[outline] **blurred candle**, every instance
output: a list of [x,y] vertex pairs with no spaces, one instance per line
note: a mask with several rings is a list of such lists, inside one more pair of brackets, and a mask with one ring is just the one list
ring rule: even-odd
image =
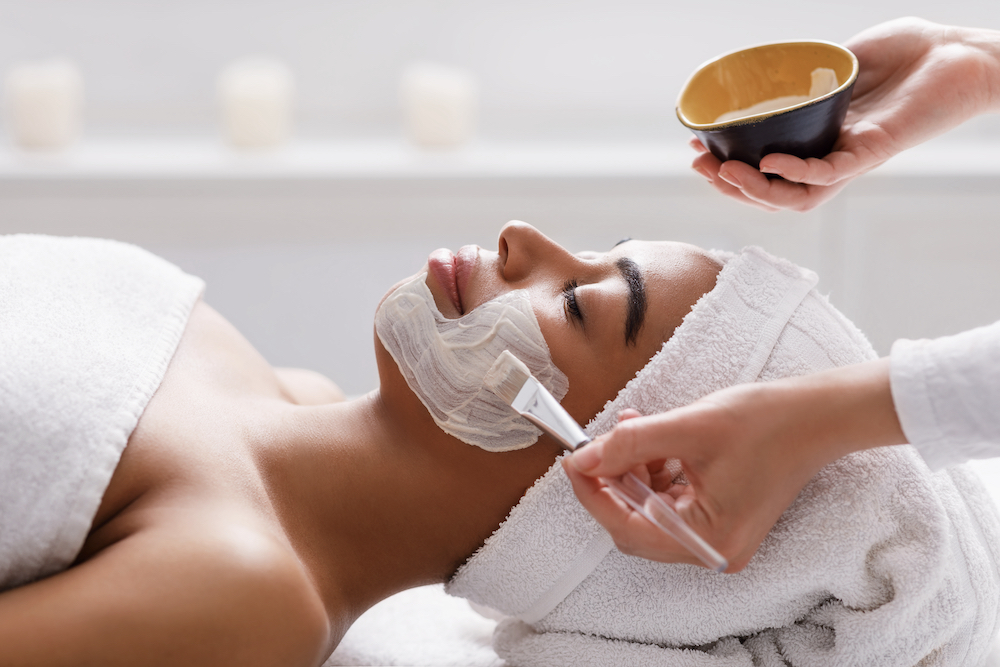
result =
[[258,57],[235,60],[221,71],[218,82],[218,93],[225,135],[231,145],[241,148],[263,148],[277,146],[287,140],[291,133],[294,95],[294,82],[291,70],[282,62],[274,59]]
[[468,141],[474,133],[478,108],[478,92],[475,77],[464,70],[427,63],[417,63],[405,68],[401,84],[401,96],[406,128],[410,139],[421,147],[455,147]]
[[7,72],[4,95],[8,125],[14,142],[24,149],[58,149],[68,146],[77,138],[82,124],[83,96],[83,79],[77,67],[72,61],[64,59],[50,59],[14,65]]

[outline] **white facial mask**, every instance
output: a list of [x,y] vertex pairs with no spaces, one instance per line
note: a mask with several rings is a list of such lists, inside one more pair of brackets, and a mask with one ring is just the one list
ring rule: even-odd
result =
[[425,273],[395,290],[376,312],[375,325],[378,337],[396,362],[407,383],[442,430],[463,442],[496,452],[522,449],[535,443],[541,431],[516,413],[503,401],[483,387],[483,379],[499,355],[507,349],[526,364],[533,374],[558,400],[568,391],[568,379],[553,363],[525,290],[514,291],[479,306],[459,319],[446,319],[437,308],[425,280]]

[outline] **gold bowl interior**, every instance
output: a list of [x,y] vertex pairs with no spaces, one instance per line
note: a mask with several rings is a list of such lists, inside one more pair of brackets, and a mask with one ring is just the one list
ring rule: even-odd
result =
[[811,72],[817,68],[829,68],[835,70],[839,86],[833,94],[854,82],[858,71],[857,60],[849,50],[833,43],[820,41],[802,41],[766,44],[726,54],[704,64],[691,77],[685,85],[678,99],[677,108],[681,120],[690,127],[701,127],[715,124],[715,119],[727,112],[746,108],[763,101],[790,95],[808,95],[811,83]]

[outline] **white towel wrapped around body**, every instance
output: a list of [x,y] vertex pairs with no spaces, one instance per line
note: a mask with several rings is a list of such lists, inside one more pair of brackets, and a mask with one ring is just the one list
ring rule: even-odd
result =
[[203,289],[202,281],[137,247],[107,240],[17,235],[0,237],[0,590],[26,583],[68,567],[83,545],[110,479],[144,408],[159,385],[183,333],[191,311]]
[[[448,583],[447,591],[509,615],[494,634],[494,649],[512,666],[658,665],[703,667],[938,666],[969,667],[983,663],[997,629],[1000,594],[1000,529],[995,508],[975,476],[960,468],[932,475],[911,447],[901,446],[853,454],[823,469],[787,511],[743,572],[719,575],[691,565],[661,564],[623,555],[577,501],[561,467],[557,464],[529,490],[499,529]],[[801,374],[875,358],[874,352],[860,332],[813,289],[816,275],[751,248],[737,255],[717,254],[723,266],[715,289],[701,298],[660,352],[588,427],[592,436],[609,430],[625,406],[649,414],[684,405],[725,386]]]

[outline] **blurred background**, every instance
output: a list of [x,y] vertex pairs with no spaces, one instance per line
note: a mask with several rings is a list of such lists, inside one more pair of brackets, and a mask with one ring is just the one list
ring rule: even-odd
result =
[[[722,52],[765,41],[815,37],[840,42],[876,23],[907,14],[959,25],[1000,28],[1000,3],[966,0],[945,3],[914,0],[677,3],[630,0],[73,0],[1,1],[0,6],[0,69],[5,75],[0,143],[0,233],[28,232],[109,237],[140,244],[207,280],[206,301],[234,323],[273,364],[308,367],[326,373],[352,395],[376,386],[371,325],[377,301],[394,282],[419,270],[430,250],[473,243],[495,250],[497,232],[508,219],[524,219],[573,250],[604,250],[623,237],[679,240],[732,251],[752,243],[819,271],[822,291],[867,333],[881,354],[899,337],[937,336],[1000,320],[1000,116],[983,117],[889,163],[849,187],[840,197],[814,212],[765,214],[722,198],[690,169],[689,135],[672,109],[683,80],[702,62]],[[63,133],[26,125],[19,112],[37,120],[38,89],[69,85],[62,106],[78,110],[79,123]]]

